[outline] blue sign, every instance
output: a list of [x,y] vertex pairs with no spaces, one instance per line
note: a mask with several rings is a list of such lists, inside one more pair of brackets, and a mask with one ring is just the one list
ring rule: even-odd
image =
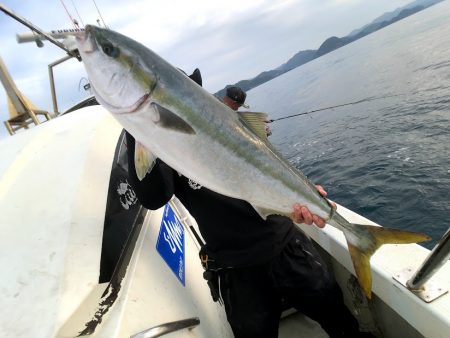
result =
[[185,251],[184,230],[183,226],[168,203],[164,209],[164,211],[157,242],[156,247],[157,250],[166,263],[175,274],[184,287],[185,285]]

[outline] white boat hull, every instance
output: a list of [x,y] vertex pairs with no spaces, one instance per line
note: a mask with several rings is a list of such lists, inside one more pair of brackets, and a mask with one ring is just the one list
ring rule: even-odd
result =
[[[136,230],[127,242],[125,252],[112,276],[105,281],[99,282],[101,275],[106,213],[109,206],[108,194],[122,189],[111,185],[111,168],[123,150],[117,145],[122,129],[101,106],[88,107],[53,120],[0,142],[0,206],[1,224],[0,267],[2,271],[0,282],[0,336],[5,337],[73,337],[84,331],[95,337],[129,337],[162,324],[192,318],[201,320],[199,325],[171,333],[169,337],[233,337],[223,307],[212,301],[208,287],[202,276],[202,269],[198,256],[199,246],[188,225],[196,226],[195,221],[179,206],[174,208],[185,231],[180,265],[184,270],[183,277],[167,263],[168,258],[161,251],[161,244],[173,245],[177,238],[164,237],[163,209],[147,212],[142,220],[132,217]],[[329,262],[342,289],[348,306],[353,310],[363,328],[387,337],[446,337],[450,331],[450,297],[448,293],[429,303],[424,302],[392,278],[407,267],[414,271],[423,261],[430,251],[417,245],[385,245],[372,257],[373,299],[369,304],[362,295],[352,274],[353,268],[342,233],[331,226],[322,230],[304,225],[305,232],[314,239]],[[304,336],[327,337],[316,323],[291,310],[285,313],[280,326],[280,337]],[[431,280],[448,288],[450,284],[450,265],[448,262]],[[366,223],[370,221],[340,206],[338,211],[351,222]],[[121,201],[124,210],[134,205],[133,195]],[[119,197],[130,192],[126,186]]]

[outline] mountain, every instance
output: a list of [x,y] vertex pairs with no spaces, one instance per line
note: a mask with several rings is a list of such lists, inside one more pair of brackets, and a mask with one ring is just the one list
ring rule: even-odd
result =
[[340,38],[333,36],[324,41],[315,54],[315,58],[321,56],[341,47],[353,41],[353,40],[350,39],[346,37],[342,38]]
[[285,63],[274,69],[262,72],[254,78],[240,81],[232,85],[228,85],[224,88],[214,94],[221,99],[224,96],[227,88],[231,86],[238,86],[247,91],[253,88],[287,72],[312,60],[328,53],[387,26],[444,0],[416,0],[391,12],[385,13],[374,20],[370,23],[360,28],[353,31],[345,37],[341,37],[332,36],[324,41],[317,50],[304,50],[297,53]]
[[280,70],[286,72],[295,68],[305,63],[310,61],[315,58],[315,55],[316,51],[314,50],[305,50],[297,53],[290,59],[285,63],[278,67],[277,70]]
[[[387,22],[398,16],[401,11],[407,9],[413,8],[415,7],[422,6],[425,8],[429,7],[441,1],[441,0],[438,1],[434,0],[416,0],[402,7],[398,8],[393,11],[385,13],[375,19],[370,23],[362,27],[351,32],[348,36],[352,36],[357,34],[361,31],[366,29],[365,28],[371,25],[380,24],[383,22]],[[382,28],[381,25],[380,28]]]
[[[286,62],[275,69],[263,72],[258,75],[254,78],[249,80],[241,80],[233,85],[238,86],[245,91],[247,91],[280,75],[314,59],[316,55],[316,50],[305,50],[299,52]],[[215,95],[220,98],[224,97],[227,88],[232,85],[229,85],[214,94]]]
[[[375,31],[385,27],[393,23],[413,14],[427,8],[422,5],[417,6],[405,8],[406,9],[396,10],[396,15],[389,19],[383,20],[375,19],[372,23],[365,26],[359,29],[354,31],[347,36],[350,38],[359,38],[363,36],[367,35]],[[384,15],[381,17],[389,17]]]
[[422,10],[426,8],[423,6],[417,6],[401,9],[395,10],[396,16],[385,15],[380,16],[386,18],[391,17],[390,19],[383,20],[375,19],[371,24],[367,25],[360,29],[351,33],[345,37],[341,38],[335,37],[331,37],[324,41],[316,52],[316,57],[319,57],[334,50],[363,37],[383,28]]

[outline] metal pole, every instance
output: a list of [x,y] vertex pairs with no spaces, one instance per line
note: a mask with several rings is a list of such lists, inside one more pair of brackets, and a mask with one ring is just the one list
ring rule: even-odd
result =
[[450,257],[450,228],[449,228],[438,244],[434,248],[416,272],[406,283],[407,287],[413,290],[417,290],[421,288],[441,267],[443,265],[447,262]]
[[[82,29],[77,30],[73,29],[68,29],[52,31],[49,32],[48,35],[55,39],[64,39],[68,37],[73,36],[85,31],[83,27]],[[36,39],[45,40],[47,39],[46,36],[41,35],[34,32],[29,33],[29,32],[25,33],[20,33],[16,34],[16,39],[18,43],[36,42]]]
[[56,94],[54,78],[53,73],[53,67],[61,63],[66,61],[73,57],[70,55],[68,55],[48,65],[49,79],[51,88],[51,92],[53,105],[53,109],[56,115],[59,115],[58,108]]

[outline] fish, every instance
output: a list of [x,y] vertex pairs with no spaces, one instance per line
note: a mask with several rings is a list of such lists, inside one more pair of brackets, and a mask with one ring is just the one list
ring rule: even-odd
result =
[[[179,173],[207,188],[223,195],[248,201],[263,218],[273,214],[290,217],[295,203],[299,203],[344,233],[357,279],[365,295],[371,299],[372,283],[370,259],[374,252],[383,244],[414,243],[431,239],[425,234],[371,225],[350,223],[338,213],[334,204],[320,194],[315,186],[301,171],[290,164],[270,143],[265,136],[265,114],[237,113],[187,77],[184,73],[142,44],[118,32],[94,26],[86,26],[85,31],[77,35],[78,49],[95,97],[142,146],[138,151],[142,153],[144,149],[162,160]],[[141,178],[147,171],[144,167],[139,170]],[[135,162],[149,165],[148,159]]]

